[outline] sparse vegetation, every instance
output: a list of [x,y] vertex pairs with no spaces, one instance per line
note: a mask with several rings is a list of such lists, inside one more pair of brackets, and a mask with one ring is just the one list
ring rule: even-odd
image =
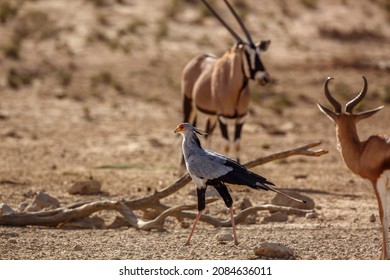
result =
[[334,28],[325,27],[321,26],[320,28],[319,26],[319,34],[323,37],[341,41],[352,41],[350,42],[365,40],[377,41],[381,41],[385,40],[385,36],[377,30],[371,30],[367,29],[367,27],[354,28],[350,30],[344,31]]
[[103,7],[109,5],[109,1],[107,0],[86,0],[86,1],[91,3],[92,4],[97,7]]
[[[113,76],[111,72],[107,71],[101,71],[95,75],[90,78],[91,83],[91,87],[94,89],[98,88],[99,86],[103,86],[110,87],[115,90],[118,94],[125,95],[131,93],[120,81]],[[95,90],[92,91],[96,92]]]
[[138,33],[139,29],[144,26],[146,25],[146,23],[143,19],[136,17],[135,17],[123,28],[118,30],[118,36],[123,36],[129,33],[131,34],[135,34]]
[[23,71],[19,69],[13,68],[12,68],[8,71],[7,80],[7,85],[13,89],[19,89],[24,86],[29,85],[30,85],[33,79],[32,75],[26,71]]
[[381,98],[383,102],[388,103],[390,103],[390,84],[388,84],[384,86],[383,95],[382,93],[382,98]]
[[14,40],[23,40],[27,38],[34,38],[39,40],[43,40],[53,38],[58,35],[58,29],[55,22],[49,18],[48,14],[42,11],[34,10],[30,10],[22,16],[19,19],[14,29]]
[[303,5],[304,6],[307,8],[312,9],[316,9],[318,4],[317,2],[319,1],[316,0],[300,0],[300,1]]
[[112,50],[120,50],[127,54],[128,53],[130,52],[130,42],[126,41],[122,43],[121,40],[122,39],[120,34],[117,34],[119,35],[113,37],[109,37],[107,34],[102,31],[97,29],[93,29],[90,33],[87,38],[88,43],[102,43],[104,44]]
[[157,28],[155,34],[155,38],[157,42],[161,42],[160,41],[168,36],[169,30],[168,24],[166,19],[160,19],[157,23]]
[[91,85],[94,87],[98,86],[100,84],[106,85],[110,85],[112,84],[114,79],[111,73],[107,71],[103,71],[91,77]]
[[169,18],[174,18],[181,12],[182,8],[183,1],[181,0],[171,0],[170,4],[166,7],[166,16]]
[[20,57],[20,51],[21,45],[19,41],[13,40],[10,43],[3,46],[1,48],[5,56],[9,58],[14,60],[18,60]]
[[233,1],[232,2],[233,7],[234,6],[237,11],[237,12],[242,19],[242,20],[246,21],[245,20],[247,16],[250,11],[250,7],[249,6],[245,0],[235,0]]
[[103,26],[109,26],[110,24],[110,20],[109,22],[108,15],[106,13],[99,11],[101,12],[98,12],[96,16],[97,20],[97,22]]
[[270,107],[274,112],[278,114],[282,114],[284,109],[290,107],[292,107],[294,104],[287,92],[281,92],[276,94],[275,94],[273,102]]
[[58,78],[59,81],[62,86],[66,87],[70,85],[72,81],[72,72],[70,70],[64,69],[60,69],[57,74]]
[[16,16],[18,12],[18,8],[8,2],[3,2],[1,3],[0,4],[0,23],[5,23]]

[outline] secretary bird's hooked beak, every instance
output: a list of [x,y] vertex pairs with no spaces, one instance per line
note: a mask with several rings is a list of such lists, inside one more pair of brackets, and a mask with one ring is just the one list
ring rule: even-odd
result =
[[207,135],[207,133],[201,130],[200,130],[188,123],[181,123],[183,124],[179,124],[174,131],[174,134],[177,135],[179,133],[184,133],[186,131],[192,131],[200,135],[205,136]]

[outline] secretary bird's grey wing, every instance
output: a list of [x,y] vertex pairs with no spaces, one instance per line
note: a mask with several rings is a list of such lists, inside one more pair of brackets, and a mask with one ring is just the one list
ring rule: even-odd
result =
[[214,155],[202,149],[198,153],[194,153],[190,155],[187,159],[188,170],[190,174],[203,179],[215,179],[220,177],[224,175],[233,170],[233,168],[229,166],[223,164],[227,161],[220,157]]

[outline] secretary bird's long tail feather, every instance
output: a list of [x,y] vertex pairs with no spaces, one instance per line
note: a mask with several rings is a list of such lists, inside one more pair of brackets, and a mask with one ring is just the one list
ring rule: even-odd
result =
[[307,203],[307,201],[306,200],[302,200],[297,198],[295,198],[285,193],[273,188],[269,187],[270,190],[277,193],[282,195],[286,197],[295,201],[303,203]]
[[[261,189],[268,191],[272,191],[280,194],[293,200],[298,202],[307,203],[306,201],[295,198],[285,193],[274,188],[269,186],[270,185],[274,186],[274,184],[265,178],[246,169],[239,165],[235,165],[233,171],[226,174],[218,178],[221,181],[229,184],[244,185],[258,190]],[[234,165],[229,165],[232,166]]]

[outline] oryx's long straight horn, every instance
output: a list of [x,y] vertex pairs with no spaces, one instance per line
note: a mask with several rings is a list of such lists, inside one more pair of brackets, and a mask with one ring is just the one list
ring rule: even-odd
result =
[[330,77],[327,77],[324,83],[324,92],[328,100],[333,106],[335,110],[336,113],[340,113],[342,112],[342,108],[340,103],[335,99],[332,96],[329,91],[328,86],[328,82],[334,78]]
[[228,30],[238,43],[244,43],[244,42],[238,34],[222,19],[219,15],[210,5],[206,0],[202,0],[202,1],[213,15],[221,22],[224,27]]
[[225,4],[226,4],[233,15],[239,24],[241,28],[245,34],[247,39],[249,43],[252,47],[255,46],[255,45],[250,34],[248,30],[244,24],[242,20],[231,5],[227,0],[224,0]]
[[354,107],[361,102],[365,95],[367,91],[368,85],[367,86],[367,81],[365,77],[366,76],[362,76],[363,80],[363,87],[359,94],[352,100],[347,103],[345,108],[346,112],[351,113]]

